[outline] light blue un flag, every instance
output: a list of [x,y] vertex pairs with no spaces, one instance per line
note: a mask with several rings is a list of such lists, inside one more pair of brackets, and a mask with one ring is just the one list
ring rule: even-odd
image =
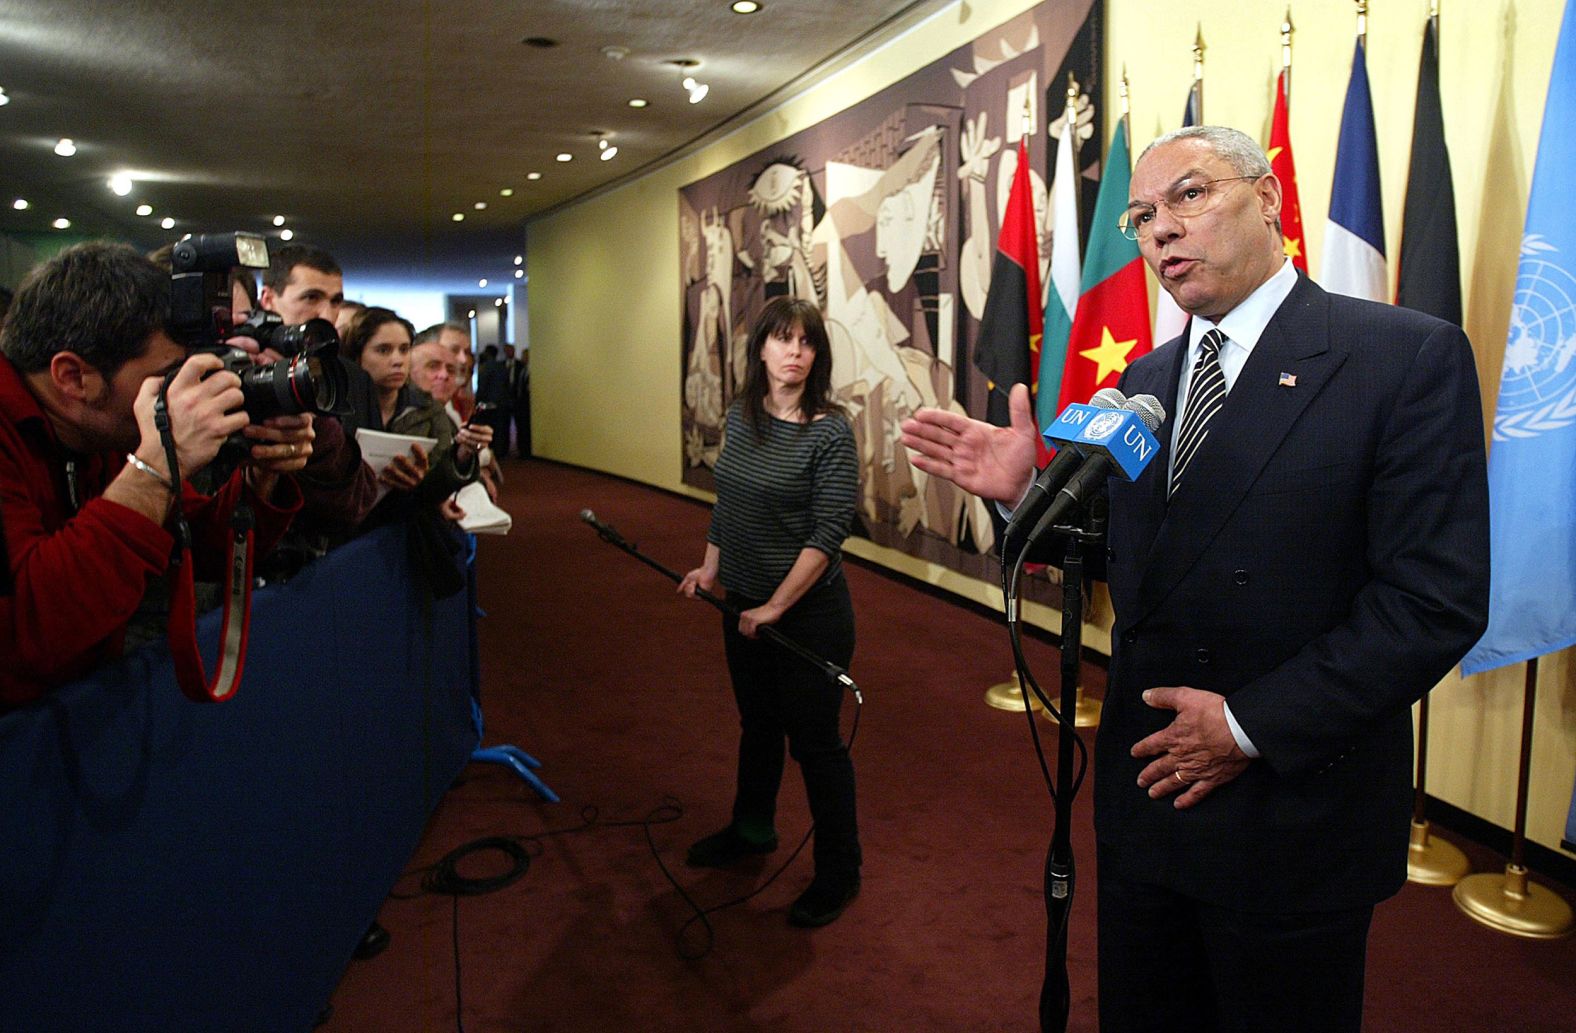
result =
[[1547,97],[1521,253],[1513,313],[1507,339],[1488,467],[1491,513],[1491,609],[1488,631],[1461,663],[1465,675],[1551,653],[1576,643],[1576,222],[1571,219],[1570,199],[1576,190],[1576,52],[1576,22],[1567,3]]

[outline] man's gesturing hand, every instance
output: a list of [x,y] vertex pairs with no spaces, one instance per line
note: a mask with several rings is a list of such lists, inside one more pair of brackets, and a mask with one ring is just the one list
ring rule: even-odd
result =
[[910,462],[921,471],[950,481],[977,496],[1015,505],[1033,480],[1036,454],[1036,430],[1026,384],[1013,385],[1008,399],[1012,425],[1002,428],[943,409],[921,408],[901,424],[901,444],[910,451]]

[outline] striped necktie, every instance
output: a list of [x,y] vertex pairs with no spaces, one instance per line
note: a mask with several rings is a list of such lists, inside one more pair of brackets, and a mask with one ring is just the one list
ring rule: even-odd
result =
[[1201,353],[1191,375],[1187,404],[1178,439],[1169,493],[1175,494],[1187,468],[1207,436],[1211,422],[1223,405],[1226,394],[1226,382],[1219,360],[1219,351],[1226,338],[1218,329],[1211,329],[1200,341]]

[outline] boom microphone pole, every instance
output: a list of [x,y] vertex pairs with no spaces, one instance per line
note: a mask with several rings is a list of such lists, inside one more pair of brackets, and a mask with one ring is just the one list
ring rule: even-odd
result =
[[[862,694],[848,672],[840,666],[822,658],[807,648],[784,635],[771,625],[762,625],[757,629],[761,635],[803,660],[820,669],[829,680],[839,683],[850,692],[858,703],[863,704]],[[682,575],[640,552],[637,546],[629,542],[611,525],[601,522],[590,508],[580,511],[580,518],[591,526],[602,540],[622,550],[676,583],[682,583]],[[695,595],[727,615],[737,618],[740,612],[721,598],[697,586]]]

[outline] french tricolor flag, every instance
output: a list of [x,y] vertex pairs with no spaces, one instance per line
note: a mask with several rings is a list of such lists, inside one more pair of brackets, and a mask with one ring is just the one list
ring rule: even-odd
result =
[[1355,50],[1350,80],[1342,117],[1329,214],[1324,240],[1321,284],[1327,291],[1383,302],[1389,300],[1377,145],[1363,38],[1359,37]]

